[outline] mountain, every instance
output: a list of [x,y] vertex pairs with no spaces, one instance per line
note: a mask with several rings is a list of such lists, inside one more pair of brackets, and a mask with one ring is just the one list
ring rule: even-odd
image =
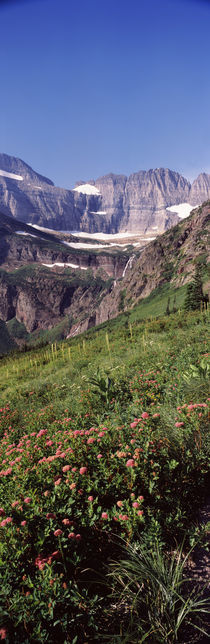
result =
[[0,217],[0,232],[4,231],[3,239],[9,247],[8,253],[0,270],[0,320],[8,324],[8,329],[12,330],[12,338],[20,345],[29,340],[27,333],[36,338],[36,334],[53,328],[60,325],[61,337],[72,336],[117,316],[120,311],[130,311],[138,302],[166,285],[176,289],[191,281],[198,260],[205,267],[209,260],[207,240],[210,211],[210,202],[206,202],[203,206],[195,209],[189,217],[175,226],[143,248],[131,254],[113,250],[109,252],[77,250],[63,246],[60,240],[47,235],[48,239],[30,235],[30,226],[24,225],[26,235],[13,230],[17,222],[4,216]]
[[[73,190],[68,190],[54,186],[53,182],[37,173],[23,161],[5,154],[0,154],[0,209],[2,213],[18,219],[23,222],[36,224],[57,230],[114,233],[123,231],[138,232],[148,236],[155,237],[180,221],[179,212],[183,216],[190,213],[190,206],[196,206],[210,198],[210,175],[203,173],[191,184],[182,176],[178,173],[168,169],[160,168],[153,170],[136,172],[128,177],[124,175],[109,174],[96,180],[78,182]],[[182,210],[176,208],[178,204],[183,204]]]
[[[205,269],[210,261],[209,242],[210,201],[205,203],[200,207],[195,209],[189,217],[161,235],[141,250],[139,256],[133,254],[128,261],[123,273],[123,277],[115,282],[111,290],[103,299],[95,311],[95,325],[99,324],[117,316],[121,310],[127,311],[132,308],[142,300],[154,292],[158,288],[168,285],[176,289],[190,282],[195,271],[196,263],[200,261]],[[78,333],[88,329],[88,319],[77,328]],[[210,282],[206,281],[204,290],[209,291]]]

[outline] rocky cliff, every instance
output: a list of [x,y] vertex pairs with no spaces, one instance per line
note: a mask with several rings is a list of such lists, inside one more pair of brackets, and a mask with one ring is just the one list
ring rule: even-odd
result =
[[31,270],[18,270],[15,275],[4,271],[0,270],[0,321],[8,321],[15,318],[18,322],[23,323],[27,331],[31,333],[38,329],[50,329],[59,323],[64,317],[68,316],[70,325],[74,320],[81,324],[83,319],[90,318],[102,296],[110,290],[110,283],[99,276],[95,277],[88,275],[83,276],[72,272],[72,274],[52,274],[49,270],[38,267]]
[[121,175],[109,174],[94,181],[90,181],[86,184],[80,181],[73,190],[67,190],[54,186],[52,181],[35,172],[25,163],[19,159],[0,153],[0,209],[4,214],[12,216],[23,222],[36,224],[57,230],[115,233],[122,231],[136,231],[154,236],[163,232],[179,221],[179,216],[175,213],[169,212],[167,208],[174,205],[187,202],[193,206],[197,205],[210,198],[210,175],[202,174],[191,184],[178,173],[170,170],[161,168],[154,170],[136,172],[128,177]]

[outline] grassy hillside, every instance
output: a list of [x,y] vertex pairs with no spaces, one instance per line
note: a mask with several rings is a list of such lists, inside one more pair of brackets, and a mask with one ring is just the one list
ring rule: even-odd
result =
[[174,595],[173,612],[165,597],[160,609],[157,589],[154,593],[154,624],[149,610],[151,589],[139,582],[144,591],[133,606],[134,627],[128,594],[115,603],[117,590],[107,575],[106,565],[110,558],[119,562],[122,555],[122,541],[138,549],[143,547],[151,561],[157,564],[157,556],[167,567],[168,555],[185,538],[185,548],[194,544],[199,534],[198,510],[204,499],[208,476],[207,389],[208,312],[186,313],[182,311],[142,322],[140,304],[129,319],[125,314],[76,338],[46,347],[0,358],[1,417],[0,426],[0,522],[1,544],[0,555],[2,596],[1,603],[1,625],[7,643],[66,642],[77,644],[99,640],[113,642],[143,642],[145,636],[149,642],[175,642],[178,627],[179,642],[194,641],[186,638],[187,617],[179,626],[178,613],[186,599],[184,587],[179,589],[181,600]]

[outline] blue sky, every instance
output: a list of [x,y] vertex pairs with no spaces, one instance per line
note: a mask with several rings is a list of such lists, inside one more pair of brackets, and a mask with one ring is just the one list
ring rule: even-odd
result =
[[170,167],[192,180],[201,171],[210,172],[210,65],[209,44],[210,22],[210,0],[79,0],[0,0],[0,46],[1,68],[0,129],[1,151],[22,158],[36,170],[49,177],[58,185],[71,189],[77,180],[95,178],[111,172],[127,175],[138,170],[159,167]]

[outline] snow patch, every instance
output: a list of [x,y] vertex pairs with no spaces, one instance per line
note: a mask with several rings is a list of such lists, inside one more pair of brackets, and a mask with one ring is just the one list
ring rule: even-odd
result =
[[49,264],[43,263],[42,265],[50,268],[55,266],[64,267],[78,268],[82,270],[87,270],[87,267],[83,267],[75,264],[70,263],[66,263],[54,262],[56,263]]
[[23,177],[20,175],[19,175],[12,173],[6,171],[0,170],[0,176],[2,176],[8,178],[14,179],[18,181],[23,181]]
[[90,211],[90,214],[102,215],[106,215],[106,211]]
[[72,190],[83,194],[92,195],[100,195],[100,191],[93,185],[87,183],[85,184],[81,184]]
[[176,214],[182,219],[183,219],[189,216],[192,210],[198,206],[193,206],[186,202],[187,203],[182,203],[171,206],[166,208],[166,210]]
[[19,235],[23,235],[37,238],[37,236],[27,232],[23,231],[15,231],[15,233]]
[[33,189],[37,189],[41,190],[44,189],[40,186],[37,186],[33,184],[29,183],[26,185],[31,186],[32,186]]

